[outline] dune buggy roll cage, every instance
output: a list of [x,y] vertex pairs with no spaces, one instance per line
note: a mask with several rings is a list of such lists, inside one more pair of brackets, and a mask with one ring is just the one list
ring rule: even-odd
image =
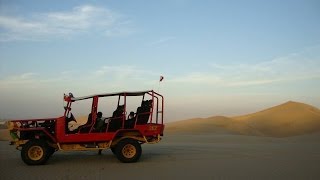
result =
[[[71,106],[73,102],[88,99],[93,99],[91,108],[92,120],[96,119],[97,117],[97,110],[98,106],[99,98],[106,97],[114,96],[118,96],[118,100],[117,104],[118,108],[120,106],[121,98],[123,98],[123,102],[122,106],[124,107],[124,112],[126,112],[127,97],[134,96],[142,96],[142,102],[146,101],[145,100],[145,95],[148,95],[152,98],[150,99],[151,105],[150,103],[151,110],[146,112],[144,112],[137,114],[136,120],[134,126],[135,126],[140,123],[138,122],[139,116],[145,115],[149,115],[150,117],[146,123],[148,123],[163,124],[164,118],[164,97],[161,95],[152,90],[146,90],[148,91],[120,92],[108,93],[91,95],[87,96],[79,97],[74,97],[72,93],[67,94],[69,95],[64,94],[64,99],[67,103],[68,104],[64,107],[65,109],[64,116],[67,117],[70,115],[71,111]],[[122,115],[122,129],[124,128],[126,117]],[[156,111],[155,114],[155,121],[153,118],[154,111]],[[161,115],[159,118],[159,114]],[[94,123],[93,120],[92,123]]]

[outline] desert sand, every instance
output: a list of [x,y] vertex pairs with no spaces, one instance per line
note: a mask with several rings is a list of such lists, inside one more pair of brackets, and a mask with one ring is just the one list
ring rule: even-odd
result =
[[[278,106],[249,115],[234,117],[227,117],[217,116],[208,118],[194,119],[166,124],[165,135],[160,143],[151,145],[146,144],[142,145],[143,152],[139,162],[130,164],[120,163],[110,150],[103,151],[101,156],[96,151],[78,152],[57,152],[51,157],[46,165],[38,166],[26,166],[20,158],[20,151],[15,150],[15,146],[9,146],[7,141],[0,141],[0,167],[1,179],[24,179],[28,177],[34,179],[159,179],[279,179],[320,179],[320,131],[310,126],[317,125],[318,109],[308,105],[293,102],[289,102]],[[283,111],[287,114],[291,109],[309,116],[290,120],[284,118]],[[293,124],[289,126],[278,125],[289,129],[284,135],[271,128],[278,123],[274,118],[280,118],[280,123]],[[268,117],[269,122],[259,122],[261,117]],[[297,129],[296,125],[304,124],[299,121],[305,121],[304,126]],[[298,116],[292,112],[292,117]],[[265,128],[260,129],[263,123]],[[278,115],[275,113],[279,110]]]
[[167,131],[172,132],[187,132],[192,133],[215,132],[230,133],[246,135],[277,137],[287,137],[307,134],[316,132],[320,132],[320,110],[312,106],[302,103],[290,101],[283,104],[264,110],[254,113],[246,115],[234,117],[215,116],[207,118],[200,118],[192,119],[170,123],[166,128]]
[[102,155],[98,155],[96,151],[80,152],[56,152],[49,161],[47,165],[37,166],[28,166],[24,164],[20,158],[20,151],[15,150],[14,146],[9,146],[7,141],[0,141],[0,171],[2,179],[26,179],[26,177],[33,179],[142,179],[252,179],[320,179],[320,168],[320,134],[316,134],[286,138],[257,137],[253,136],[238,135],[216,134],[213,133],[200,135],[188,134],[167,134],[160,143],[152,145],[142,145],[143,153],[139,162],[131,164],[120,163],[112,153],[111,151],[104,151]]

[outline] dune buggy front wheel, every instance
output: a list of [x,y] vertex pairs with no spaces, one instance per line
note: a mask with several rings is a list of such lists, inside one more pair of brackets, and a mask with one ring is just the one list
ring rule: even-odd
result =
[[22,148],[21,153],[21,157],[24,162],[25,163],[29,165],[40,165],[45,164],[49,157],[50,157],[49,152],[49,148],[47,144],[47,143],[44,142],[39,140],[29,140]]
[[122,139],[117,145],[115,149],[115,153],[118,159],[122,162],[126,163],[130,163],[138,161],[141,155],[142,151],[140,143],[136,140],[132,139]]

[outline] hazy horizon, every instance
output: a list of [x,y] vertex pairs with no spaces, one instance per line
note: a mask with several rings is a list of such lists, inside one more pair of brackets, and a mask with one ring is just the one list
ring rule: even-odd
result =
[[[290,101],[302,102],[320,108],[320,22],[320,2],[316,0],[278,1],[274,0],[263,2],[257,0],[249,1],[206,1],[184,0],[147,1],[143,0],[133,1],[41,1],[17,1],[1,0],[0,8],[0,119],[38,118],[59,116],[63,114],[63,93],[71,92],[76,96],[83,96],[100,93],[154,89],[165,96],[165,114],[167,121],[216,115],[230,116],[251,113]],[[164,76],[164,80],[159,84],[160,75]]]

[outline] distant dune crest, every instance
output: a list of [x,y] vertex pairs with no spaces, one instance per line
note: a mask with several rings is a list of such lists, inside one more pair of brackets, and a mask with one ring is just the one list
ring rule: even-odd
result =
[[307,134],[320,131],[320,110],[310,105],[298,102],[289,101],[289,102],[251,114],[241,116],[231,117],[216,116],[207,118],[203,118],[193,119],[170,123],[167,126],[167,132],[191,132],[196,133],[223,132],[247,135],[267,136],[276,137],[286,137]]

